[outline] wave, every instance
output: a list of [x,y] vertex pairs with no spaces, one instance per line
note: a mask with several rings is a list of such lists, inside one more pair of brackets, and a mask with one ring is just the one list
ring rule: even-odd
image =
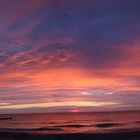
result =
[[108,127],[112,127],[120,125],[121,124],[115,123],[99,123],[101,124],[97,124],[94,126],[104,128]]
[[37,128],[0,128],[0,132],[5,131],[13,132],[14,130],[14,132],[19,131],[17,132],[27,131],[25,132],[29,131],[27,132],[34,131],[61,131],[65,129],[63,128],[77,128],[92,127],[96,127],[105,128],[112,127],[120,125],[121,124],[113,123],[98,123],[100,124],[96,124],[92,125],[94,124],[90,125],[78,124],[62,125],[48,126],[41,127]]
[[116,123],[100,123],[98,124],[87,125],[79,124],[65,125],[57,125],[53,127],[57,127],[64,128],[66,127],[70,128],[71,127],[76,128],[89,127],[103,127],[101,128],[105,127],[103,128],[108,127],[112,127],[117,126],[122,124]]
[[3,117],[5,118],[0,118],[0,120],[12,120],[14,118],[10,117]]
[[[31,133],[33,132],[37,132],[41,133],[39,132],[47,133],[51,131],[53,132],[51,133],[58,133],[56,132],[60,133],[59,132],[61,133],[68,132],[72,131],[72,133],[74,128],[74,132],[82,132],[83,130],[83,133],[86,127],[87,132],[89,129],[89,132],[93,130],[93,127],[96,132],[97,132],[101,130],[101,131],[106,129],[107,130],[112,131],[117,130],[115,131],[122,129],[122,130],[125,129],[125,124],[119,123],[98,123],[96,124],[69,124],[59,125],[45,126],[33,128],[0,128],[0,132],[27,132]],[[136,126],[135,128],[140,128]],[[107,129],[107,128],[111,128],[112,129]],[[140,123],[139,121],[136,123]],[[95,129],[98,128],[100,129]],[[128,130],[127,127],[126,129]]]
[[66,127],[70,128],[71,127],[75,128],[88,127],[93,127],[93,125],[85,125],[77,124],[74,124],[70,125],[57,125],[54,127],[62,127],[62,128]]
[[9,132],[24,132],[27,131],[25,132],[36,131],[54,131],[58,130],[56,131],[60,130],[64,130],[62,128],[58,128],[48,127],[42,127],[38,128],[0,128],[0,132],[4,132],[2,131]]

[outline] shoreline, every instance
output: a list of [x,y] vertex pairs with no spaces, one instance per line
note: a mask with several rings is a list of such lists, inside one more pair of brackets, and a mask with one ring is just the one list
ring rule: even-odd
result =
[[47,140],[45,139],[50,140],[140,140],[140,130],[135,130],[137,131],[123,131],[119,132],[103,133],[79,133],[63,134],[37,134],[33,133],[17,132],[5,132],[7,131],[0,132],[0,140]]

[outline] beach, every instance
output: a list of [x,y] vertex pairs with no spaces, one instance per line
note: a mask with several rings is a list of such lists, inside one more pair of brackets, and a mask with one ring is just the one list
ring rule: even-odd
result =
[[97,133],[97,134],[86,133],[82,133],[66,134],[37,134],[21,133],[5,132],[0,132],[0,140],[140,140],[140,131],[133,131],[129,132],[130,131],[126,132],[122,132],[108,133],[101,134]]

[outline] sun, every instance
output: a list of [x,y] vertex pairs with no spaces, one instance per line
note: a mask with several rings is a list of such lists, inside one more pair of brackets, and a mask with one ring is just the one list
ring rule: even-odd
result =
[[81,111],[78,109],[73,109],[68,112],[77,113]]
[[86,96],[87,95],[91,95],[91,93],[87,92],[82,92],[81,94]]

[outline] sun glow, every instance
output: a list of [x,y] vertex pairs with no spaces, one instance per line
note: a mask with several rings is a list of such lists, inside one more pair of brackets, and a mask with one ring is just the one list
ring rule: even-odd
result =
[[111,102],[92,102],[86,101],[88,102],[84,101],[76,101],[78,102],[74,101],[76,102],[72,101],[74,102],[56,102],[44,103],[28,104],[22,104],[14,105],[4,106],[0,106],[0,109],[20,109],[35,108],[42,108],[57,107],[70,107],[68,106],[73,107],[71,106],[76,107],[92,107],[96,106],[97,107],[104,106],[113,105],[117,105],[121,103]]

